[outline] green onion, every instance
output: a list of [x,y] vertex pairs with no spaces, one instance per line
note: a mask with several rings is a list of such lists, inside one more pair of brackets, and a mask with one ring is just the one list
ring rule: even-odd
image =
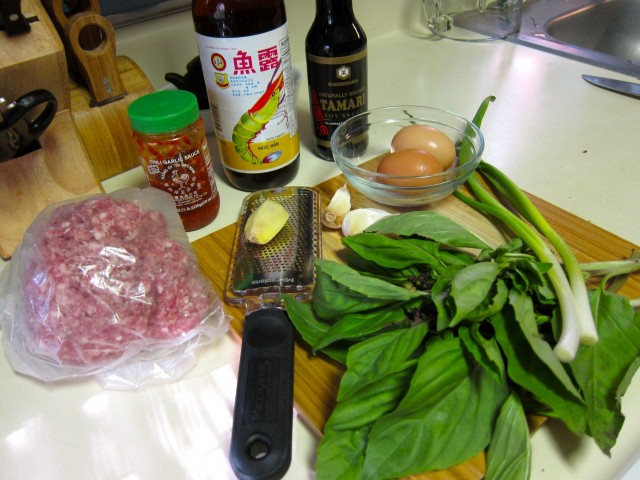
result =
[[[640,271],[640,251],[633,249],[630,257],[623,260],[606,261],[583,263],[580,265],[583,273],[589,277],[602,277],[601,284],[606,285],[606,289],[611,292],[617,292],[626,281],[628,276],[633,273]],[[632,307],[636,309],[640,307],[640,299],[630,299]]]
[[497,202],[480,184],[477,179],[470,177],[467,182],[474,194],[480,197],[483,201],[476,201],[459,192],[454,193],[461,200],[476,209],[492,216],[502,221],[518,236],[526,243],[540,260],[551,265],[548,275],[556,293],[560,307],[563,326],[559,340],[554,350],[557,357],[564,362],[568,362],[574,359],[580,340],[580,331],[577,316],[577,310],[568,280],[558,260],[550,249],[531,227],[503,206],[501,204],[493,205],[491,203]]
[[613,276],[630,274],[640,270],[640,259],[634,258],[611,261],[593,262],[583,263],[580,266],[584,273],[591,276]]
[[[553,352],[562,362],[569,362],[574,359],[579,344],[592,345],[597,342],[598,336],[589,304],[583,272],[573,253],[564,240],[548,223],[525,194],[504,174],[498,169],[482,161],[478,169],[499,192],[504,195],[521,217],[511,211],[492,195],[481,183],[477,172],[472,173],[467,180],[467,185],[477,200],[474,200],[460,192],[455,192],[456,197],[475,208],[500,220],[525,242],[542,262],[550,263],[549,278],[556,292],[561,313],[562,325],[560,336]],[[490,102],[494,101],[496,97],[487,97],[481,105],[472,122],[479,127]],[[468,161],[472,153],[470,142],[463,140],[459,153],[459,164]],[[565,265],[566,273],[557,257],[545,242],[546,238],[555,249]]]
[[529,198],[505,174],[495,167],[489,164],[482,162],[479,168],[486,177],[507,199],[523,217],[527,219],[551,244],[557,251],[562,261],[568,277],[577,310],[580,333],[580,343],[584,345],[594,345],[599,340],[589,303],[587,290],[582,269],[571,249],[563,238],[557,233],[540,213]]

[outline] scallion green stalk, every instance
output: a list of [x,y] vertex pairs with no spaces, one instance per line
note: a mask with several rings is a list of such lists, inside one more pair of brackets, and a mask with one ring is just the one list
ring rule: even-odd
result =
[[580,265],[571,249],[564,239],[557,233],[540,213],[531,200],[516,184],[497,168],[482,161],[478,168],[497,190],[503,194],[516,210],[527,220],[548,240],[558,253],[564,265],[576,306],[580,331],[580,343],[584,345],[594,345],[598,340],[598,336],[590,306],[583,272]]
[[620,260],[596,262],[589,262],[580,264],[582,271],[589,276],[613,276],[630,274],[640,270],[640,259],[623,259],[625,260]]
[[555,355],[563,362],[569,362],[574,359],[580,342],[580,330],[577,315],[577,310],[569,282],[557,258],[545,243],[531,227],[503,206],[482,187],[476,178],[470,177],[467,182],[472,191],[480,201],[476,201],[459,192],[455,192],[456,196],[465,203],[480,211],[495,217],[504,223],[529,246],[539,260],[551,265],[548,275],[557,297],[561,315],[562,325],[560,336],[554,350]]
[[[590,309],[583,275],[579,265],[567,244],[549,225],[526,195],[498,169],[485,167],[487,163],[481,162],[479,169],[484,168],[492,184],[505,194],[512,204],[524,218],[533,223],[540,233],[522,218],[507,208],[486,189],[479,179],[479,173],[473,172],[468,178],[466,183],[477,200],[471,198],[458,191],[454,193],[458,198],[473,207],[500,220],[525,242],[541,261],[551,265],[548,275],[556,294],[560,308],[562,328],[554,352],[561,361],[568,362],[574,359],[580,343],[591,344],[597,342],[597,334]],[[471,143],[465,139],[460,145],[458,162],[462,164],[469,160],[473,153]],[[490,102],[495,101],[495,96],[485,98],[473,119],[473,123],[479,127]],[[566,265],[569,278],[556,256],[540,234],[546,237],[554,246]]]

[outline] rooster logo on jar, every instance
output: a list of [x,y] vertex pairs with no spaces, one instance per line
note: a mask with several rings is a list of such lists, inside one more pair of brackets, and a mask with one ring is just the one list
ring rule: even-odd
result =
[[179,175],[177,170],[173,170],[171,176],[173,182],[181,187],[187,182],[188,182],[190,177],[189,177],[188,173],[183,173]]

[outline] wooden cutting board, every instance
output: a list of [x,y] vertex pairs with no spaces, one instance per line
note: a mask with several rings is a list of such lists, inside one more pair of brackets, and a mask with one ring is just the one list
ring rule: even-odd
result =
[[[303,342],[297,341],[295,351],[294,395],[297,408],[312,428],[320,434],[335,404],[338,385],[343,369],[339,364],[322,356],[313,356]],[[540,199],[532,198],[540,211],[571,246],[580,262],[611,260],[628,257],[636,246]],[[193,243],[202,268],[212,281],[219,295],[223,298],[231,247],[233,243],[236,225],[231,225]],[[481,236],[485,241],[498,245],[506,238],[494,224],[453,197],[449,197],[436,205],[425,208],[447,215]],[[464,463],[450,469],[411,477],[412,479],[445,480],[481,480],[484,474],[485,466],[484,454],[480,454]],[[323,258],[338,259],[337,253],[341,250],[341,235],[338,231],[325,229],[323,233]],[[344,184],[344,177],[338,176],[315,187],[321,192],[323,210],[336,190]],[[409,210],[381,206],[365,198],[350,187],[353,208],[376,206],[389,211],[400,212]],[[241,337],[244,313],[241,308],[227,305],[227,312],[233,316],[231,326],[234,333]],[[628,279],[621,293],[632,297],[640,297],[640,276],[636,275]],[[535,429],[543,422],[543,418],[531,418],[531,428]]]

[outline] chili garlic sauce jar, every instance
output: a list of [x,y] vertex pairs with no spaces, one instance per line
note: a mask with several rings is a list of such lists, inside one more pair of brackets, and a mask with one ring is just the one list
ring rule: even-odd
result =
[[220,202],[215,180],[203,122],[201,118],[196,96],[190,92],[181,90],[168,90],[156,92],[140,97],[129,105],[128,113],[140,161],[150,186],[166,191],[172,195],[186,231],[191,231],[204,227],[213,221],[219,212]]

